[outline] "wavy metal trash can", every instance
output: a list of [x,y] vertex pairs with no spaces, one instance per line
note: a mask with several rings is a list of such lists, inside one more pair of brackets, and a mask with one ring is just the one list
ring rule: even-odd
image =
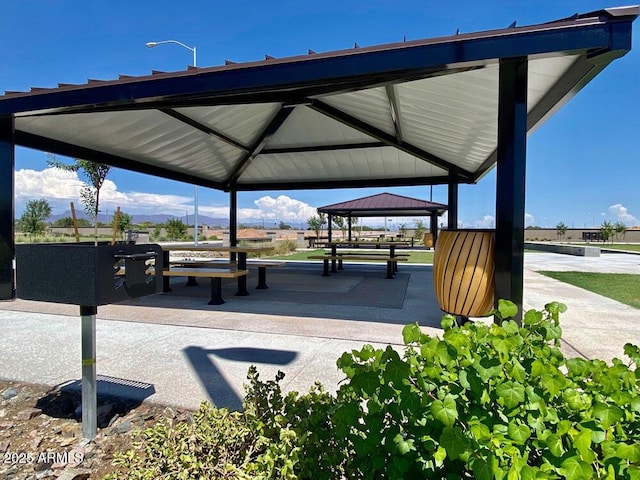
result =
[[442,230],[438,237],[438,243],[435,249],[433,275],[435,291],[441,309],[447,313],[469,317],[483,316],[493,309],[494,303],[495,269],[495,236],[493,230],[474,230]]

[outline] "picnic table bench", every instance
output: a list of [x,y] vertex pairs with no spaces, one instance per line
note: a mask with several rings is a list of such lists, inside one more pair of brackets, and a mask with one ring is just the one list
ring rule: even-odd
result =
[[[192,268],[211,267],[216,268],[221,267],[234,268],[238,267],[237,263],[224,260],[218,260],[214,259],[206,260],[201,259],[195,260],[175,260],[170,262],[170,266],[175,266],[187,268]],[[258,281],[256,289],[268,289],[266,281],[266,268],[279,268],[284,266],[286,262],[280,261],[247,260],[246,265],[248,267],[258,267]],[[186,286],[197,286],[197,282],[195,276],[189,276]]]
[[199,277],[210,278],[211,284],[211,297],[208,305],[220,305],[225,303],[222,297],[222,278],[235,278],[246,277],[249,272],[247,269],[241,270],[230,268],[189,267],[190,268],[180,267],[173,267],[163,271],[163,276],[167,277],[174,276]]
[[[380,256],[380,254],[351,254],[347,256],[349,260],[372,261],[385,261],[387,264],[387,272],[386,279],[394,279],[393,275],[396,270],[397,261],[407,261],[408,259],[404,256]],[[329,254],[325,255],[312,255],[307,257],[308,259],[323,260],[323,276],[329,276],[329,261],[335,262],[336,260],[339,264],[339,269],[343,269],[344,254],[340,254],[332,255]],[[335,265],[331,272],[336,272]]]

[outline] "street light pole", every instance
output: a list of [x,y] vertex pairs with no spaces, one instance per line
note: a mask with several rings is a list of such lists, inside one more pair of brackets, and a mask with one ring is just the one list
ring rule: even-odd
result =
[[[148,48],[152,48],[162,44],[169,44],[171,43],[176,44],[191,51],[193,55],[193,66],[197,68],[197,62],[196,47],[190,47],[183,43],[176,40],[164,40],[166,41],[151,42],[147,42],[146,45]],[[197,246],[198,244],[198,189],[197,185],[194,185],[194,245]]]

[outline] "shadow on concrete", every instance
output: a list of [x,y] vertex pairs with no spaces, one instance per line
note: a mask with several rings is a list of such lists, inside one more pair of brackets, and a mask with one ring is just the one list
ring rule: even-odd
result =
[[249,296],[235,297],[236,285],[233,280],[223,282],[223,297],[226,303],[218,306],[208,306],[209,282],[202,282],[196,287],[185,287],[185,278],[172,279],[172,292],[127,301],[122,304],[191,310],[263,314],[302,317],[389,323],[403,325],[417,321],[420,325],[438,327],[443,314],[439,309],[433,286],[431,265],[402,265],[393,280],[385,279],[386,266],[378,264],[357,264],[345,265],[345,270],[322,277],[322,264],[287,264],[285,268],[268,270],[267,276],[268,290],[255,289],[257,272],[252,269],[248,280]]
[[207,349],[197,346],[188,346],[183,350],[213,404],[218,407],[224,407],[234,410],[240,410],[242,406],[242,400],[226,380],[221,370],[212,357],[218,357],[222,359],[253,364],[287,365],[297,358],[297,352],[281,350],[246,347],[215,349]]

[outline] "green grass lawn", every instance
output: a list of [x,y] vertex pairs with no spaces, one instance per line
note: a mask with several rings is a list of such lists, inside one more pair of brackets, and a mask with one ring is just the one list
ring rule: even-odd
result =
[[[598,245],[596,246],[601,246],[601,248],[613,249],[618,250],[639,251],[640,253],[640,244],[617,244],[613,243],[615,244],[606,244]],[[593,245],[597,245],[595,244],[590,244]]]
[[[326,251],[323,249],[315,249],[317,250],[297,251],[291,254],[274,256],[268,258],[282,260],[308,260],[307,256],[318,255],[323,255]],[[408,261],[402,263],[422,263],[433,264],[433,251],[413,251],[408,258]],[[365,253],[365,249],[341,249],[340,252],[361,253]],[[385,248],[378,251],[381,253],[385,252]]]
[[621,244],[611,243],[613,244],[605,243],[599,243],[575,243],[571,245],[580,246],[593,246],[608,249],[619,250],[636,251],[640,251],[640,244]]
[[569,272],[546,271],[538,271],[542,274],[555,279],[590,291],[607,297],[638,309],[640,309],[640,275],[568,271]]

